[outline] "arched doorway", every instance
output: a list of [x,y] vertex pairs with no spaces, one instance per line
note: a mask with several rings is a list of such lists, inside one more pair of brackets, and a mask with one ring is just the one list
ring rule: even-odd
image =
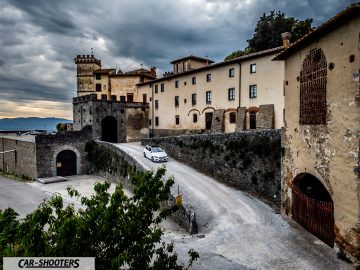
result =
[[333,247],[335,238],[334,231],[334,210],[333,201],[329,193],[319,179],[308,173],[301,173],[294,179],[292,187],[293,196],[292,211],[293,219],[318,238],[331,247]]
[[76,175],[77,173],[77,158],[76,153],[70,150],[63,150],[57,155],[56,160],[57,175],[59,176],[63,176]]
[[103,141],[115,143],[118,142],[117,129],[117,120],[112,116],[106,116],[102,121],[102,139]]

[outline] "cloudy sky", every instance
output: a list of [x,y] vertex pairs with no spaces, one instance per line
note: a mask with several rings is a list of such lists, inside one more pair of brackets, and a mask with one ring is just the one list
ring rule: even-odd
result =
[[296,19],[314,18],[313,26],[317,26],[355,1],[334,0],[160,0],[32,0],[0,0],[0,118],[12,117],[51,116],[72,119],[72,111],[71,98],[76,95],[76,84],[74,58],[77,54],[90,54],[90,48],[94,48],[95,57],[102,60],[103,67],[117,67],[125,71],[135,68],[139,68],[142,64],[146,67],[155,65],[161,73],[171,69],[169,64],[170,60],[192,54],[200,56],[207,56],[217,62],[222,61],[225,56],[235,50],[246,47],[246,40],[250,38],[259,16],[272,10],[279,10]]

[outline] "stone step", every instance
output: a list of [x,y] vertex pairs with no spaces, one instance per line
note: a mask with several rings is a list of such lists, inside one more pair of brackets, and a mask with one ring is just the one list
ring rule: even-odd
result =
[[52,177],[42,178],[37,178],[36,181],[41,183],[44,184],[48,184],[52,183],[68,181],[68,179],[64,177],[60,176],[56,176]]

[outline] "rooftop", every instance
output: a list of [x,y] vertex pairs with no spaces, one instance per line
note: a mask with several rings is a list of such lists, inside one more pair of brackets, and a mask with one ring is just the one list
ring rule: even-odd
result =
[[210,64],[215,62],[211,60],[210,59],[196,56],[192,55],[190,55],[185,57],[177,59],[176,59],[170,62],[172,64],[186,60],[190,60],[191,59],[204,62],[208,62]]
[[100,69],[93,71],[93,74],[108,74],[116,71],[116,70],[112,68],[107,68],[109,69]]

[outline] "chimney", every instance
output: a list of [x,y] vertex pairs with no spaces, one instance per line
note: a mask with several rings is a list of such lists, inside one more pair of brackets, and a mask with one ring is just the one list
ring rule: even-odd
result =
[[156,69],[156,67],[155,66],[151,66],[150,69],[150,75],[155,78],[157,78]]
[[285,32],[281,34],[281,35],[283,42],[283,47],[287,48],[288,47],[290,46],[291,33],[289,32]]

